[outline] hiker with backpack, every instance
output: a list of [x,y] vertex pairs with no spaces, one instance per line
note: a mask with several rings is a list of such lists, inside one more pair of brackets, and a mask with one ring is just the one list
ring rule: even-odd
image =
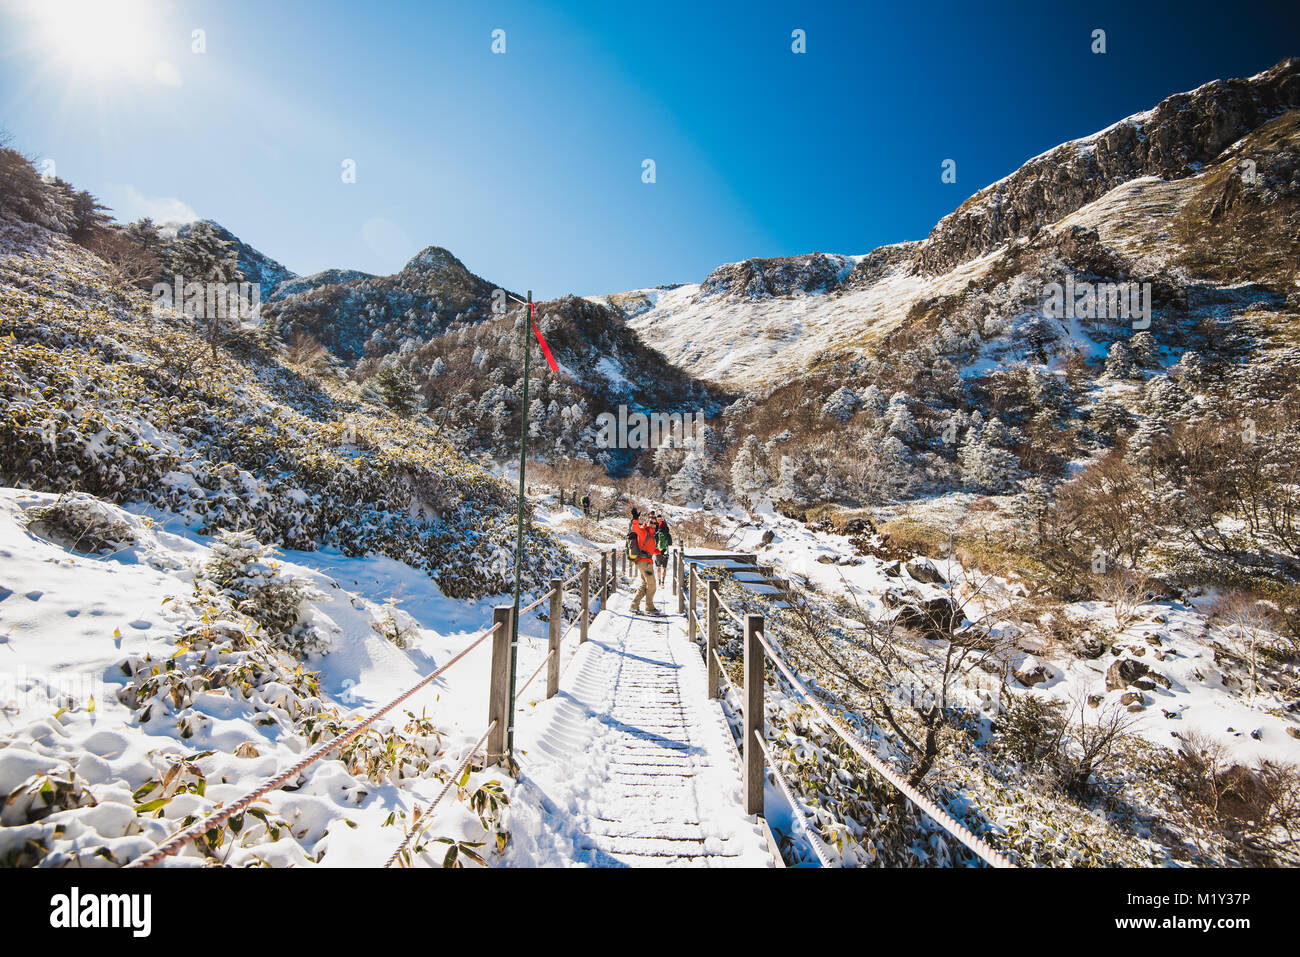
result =
[[659,553],[655,557],[654,561],[659,585],[663,587],[666,578],[668,551],[672,544],[672,537],[666,520],[656,512],[652,515],[655,531],[655,543]]
[[591,501],[590,494],[585,491],[581,498],[580,503],[584,517],[586,518],[590,518],[591,510]]
[[632,562],[639,580],[631,605],[632,611],[637,614],[644,599],[645,613],[651,615],[660,614],[654,605],[654,597],[657,583],[653,567],[653,560],[658,551],[654,538],[654,532],[650,525],[641,523],[639,510],[635,507],[631,507],[631,520],[627,537],[628,555]]

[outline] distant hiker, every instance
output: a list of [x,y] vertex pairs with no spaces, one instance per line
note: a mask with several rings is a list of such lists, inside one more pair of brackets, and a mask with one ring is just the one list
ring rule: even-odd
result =
[[591,499],[589,493],[584,493],[581,498],[580,503],[584,517],[590,518],[591,512]]
[[660,614],[653,604],[657,584],[653,566],[653,558],[658,552],[654,539],[654,533],[649,524],[641,524],[639,510],[633,506],[630,513],[631,520],[627,537],[628,556],[633,561],[639,581],[631,606],[633,612],[639,612],[644,598],[645,612],[651,615]]
[[665,585],[667,565],[667,553],[672,544],[672,540],[667,521],[656,513],[651,517],[655,524],[655,543],[659,553],[655,557],[656,572],[659,585]]

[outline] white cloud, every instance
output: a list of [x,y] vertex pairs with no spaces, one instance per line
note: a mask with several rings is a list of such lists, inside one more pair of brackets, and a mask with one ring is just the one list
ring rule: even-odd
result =
[[159,223],[186,223],[196,221],[200,216],[188,205],[178,198],[145,196],[137,187],[128,184],[122,187],[119,194],[109,200],[118,221],[127,222],[143,217],[148,217]]

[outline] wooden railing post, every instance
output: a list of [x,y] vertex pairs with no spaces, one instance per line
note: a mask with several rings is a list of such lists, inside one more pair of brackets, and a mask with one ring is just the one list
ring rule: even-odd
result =
[[552,578],[551,583],[552,594],[550,600],[549,617],[547,685],[547,700],[558,692],[560,671],[560,647],[563,601],[563,582],[558,578]]
[[679,565],[679,548],[673,547],[671,554],[671,561],[673,581],[673,593],[676,594],[680,593],[681,585],[681,579]]
[[[678,603],[678,614],[685,614],[686,604],[686,588],[680,588],[677,593]],[[681,560],[679,557],[679,563]]]
[[591,562],[587,561],[583,566],[580,580],[581,608],[579,644],[584,643],[588,640],[588,635],[590,615],[590,580]]
[[692,561],[687,579],[687,590],[688,594],[687,603],[689,608],[688,621],[688,636],[693,643],[696,639],[697,629],[696,621],[697,607],[697,571],[696,564]]
[[744,793],[745,813],[762,815],[764,808],[764,757],[755,736],[764,734],[764,652],[758,640],[764,629],[763,615],[748,614],[745,621],[744,636],[744,711],[743,715],[744,733]]
[[601,612],[605,610],[608,596],[608,575],[607,566],[608,554],[602,550],[601,557],[601,574],[598,588]]
[[509,757],[507,753],[508,732],[511,713],[511,704],[509,700],[510,670],[510,652],[513,606],[504,605],[494,608],[494,623],[496,627],[492,641],[489,699],[489,723],[495,722],[486,744],[488,765],[498,764]]
[[705,649],[708,693],[709,698],[716,698],[719,691],[720,677],[717,659],[718,621],[719,601],[717,580],[710,580],[707,587],[706,606],[706,645]]

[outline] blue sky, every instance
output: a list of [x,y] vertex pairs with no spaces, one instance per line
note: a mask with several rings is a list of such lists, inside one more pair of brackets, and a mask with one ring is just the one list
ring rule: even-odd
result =
[[[675,281],[697,281],[722,262],[812,251],[862,253],[884,243],[920,238],[968,195],[1041,152],[1214,78],[1251,75],[1300,50],[1300,3],[1251,2],[1235,13],[1217,4],[966,4],[579,2],[532,3],[326,2],[0,0],[0,124],[23,152],[54,160],[58,174],[103,198],[120,217],[194,215],[213,219],[300,274],[335,266],[391,273],[425,245],[444,245],[484,278],[544,297],[605,292]],[[943,160],[956,160],[957,183],[940,182]],[[1107,53],[1091,53],[1091,33],[1106,30]],[[807,53],[791,52],[794,29],[805,30]],[[491,52],[494,29],[505,30],[506,53]],[[342,162],[356,162],[356,183],[342,183]],[[641,182],[646,158],[655,161],[656,183]],[[193,30],[204,30],[206,52],[193,53]]]

